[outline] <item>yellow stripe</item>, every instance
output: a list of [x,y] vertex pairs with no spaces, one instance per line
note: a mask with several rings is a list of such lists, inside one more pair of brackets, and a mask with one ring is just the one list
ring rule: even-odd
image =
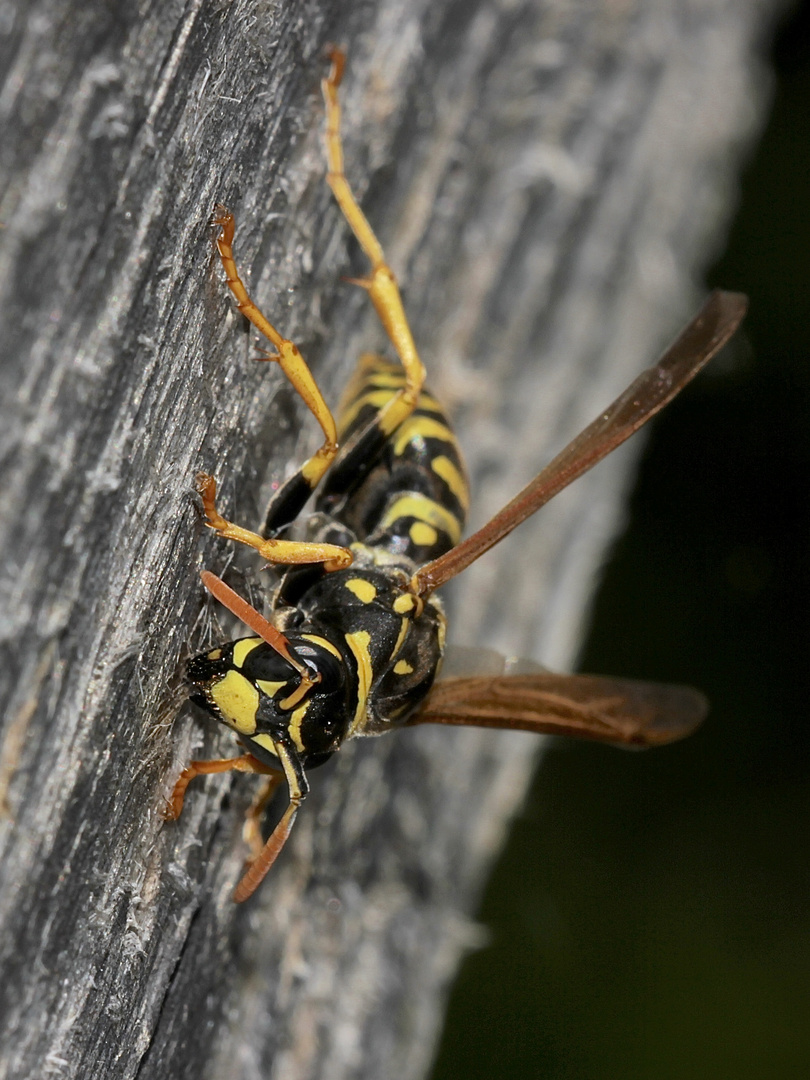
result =
[[382,408],[393,396],[393,391],[388,389],[377,389],[361,393],[341,413],[339,419],[339,427],[342,434],[346,430],[365,406],[372,406],[378,409]]
[[358,698],[356,712],[348,733],[347,738],[355,732],[365,719],[367,702],[372,678],[372,665],[369,651],[370,635],[367,631],[357,631],[344,636],[357,662],[358,684],[357,688]]
[[444,408],[433,396],[422,390],[418,399],[416,408],[417,412],[423,410],[427,412],[437,412],[444,416]]
[[438,543],[438,532],[433,526],[421,521],[417,521],[412,524],[409,530],[409,536],[414,545],[421,547],[432,547]]
[[405,420],[397,429],[394,442],[394,452],[397,456],[401,454],[409,442],[418,438],[432,438],[452,445],[458,449],[455,437],[447,425],[433,418],[414,415]]
[[367,385],[382,388],[388,388],[394,390],[401,388],[405,383],[405,375],[401,368],[381,368],[370,371],[365,375],[363,380]]
[[[379,410],[390,401],[394,394],[394,387],[388,388],[377,388],[362,392],[360,396],[356,398],[340,413],[339,424],[342,433],[347,429],[365,406],[372,406]],[[417,405],[417,409],[443,414],[443,409],[437,400],[429,395],[421,393]],[[404,385],[404,378],[399,385]]]
[[256,685],[258,689],[269,697],[274,698],[275,696],[281,688],[287,686],[287,680],[280,681],[256,680]]
[[397,372],[403,375],[403,370],[400,364],[392,362],[384,357],[377,353],[362,353],[355,368],[355,377],[378,371],[383,372]]
[[339,660],[342,661],[343,657],[339,650],[331,642],[324,638],[314,634],[304,633],[301,637],[314,643],[319,645],[328,651]]
[[412,493],[401,496],[393,503],[384,516],[380,524],[381,528],[386,529],[402,518],[412,517],[437,529],[441,529],[450,539],[452,544],[458,543],[461,533],[461,525],[455,516],[439,504],[420,493]]
[[424,606],[424,602],[422,598],[411,593],[404,593],[393,602],[393,609],[397,614],[404,615],[412,613],[414,618],[421,616]]
[[307,711],[311,704],[311,701],[306,701],[293,712],[288,727],[288,731],[296,747],[300,752],[304,752],[305,748],[301,738],[300,730],[302,721]]
[[404,617],[401,621],[401,625],[397,640],[391,655],[390,659],[394,659],[401,649],[410,627],[410,620]]
[[394,673],[401,675],[413,673],[413,669],[412,665],[405,660],[399,660],[394,667]]
[[355,595],[362,603],[367,604],[371,603],[377,596],[377,589],[373,584],[365,579],[359,578],[354,578],[344,582],[344,587]]
[[256,648],[262,644],[262,639],[258,637],[240,640],[235,643],[233,649],[233,665],[238,668],[242,667],[247,656]]
[[431,462],[431,468],[445,483],[465,511],[469,509],[469,493],[466,479],[454,463],[447,457],[442,455],[433,458]]
[[407,614],[413,610],[416,604],[416,597],[410,593],[404,593],[395,599],[393,603],[393,610],[398,614],[402,615]]
[[277,757],[278,757],[278,753],[270,735],[266,733],[260,733],[252,738],[251,741],[254,742]]
[[211,685],[208,692],[229,724],[241,734],[250,735],[256,730],[256,715],[259,704],[259,694],[255,686],[236,670],[230,670],[222,679]]

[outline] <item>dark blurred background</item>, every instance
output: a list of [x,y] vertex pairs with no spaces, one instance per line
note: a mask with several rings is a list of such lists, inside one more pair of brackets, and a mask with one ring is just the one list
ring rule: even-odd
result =
[[708,282],[748,293],[752,304],[741,341],[668,408],[652,432],[631,507],[631,522],[605,573],[581,667],[589,671],[694,683],[712,699],[712,714],[702,730],[686,743],[644,755],[559,741],[546,755],[533,791],[487,889],[480,915],[490,934],[490,945],[467,959],[452,998],[448,1025],[433,1080],[534,1080],[694,1080],[702,1077],[768,1080],[810,1077],[810,348],[810,4],[804,2],[780,28],[772,50],[777,80],[768,128],[743,177],[741,206],[724,255]]

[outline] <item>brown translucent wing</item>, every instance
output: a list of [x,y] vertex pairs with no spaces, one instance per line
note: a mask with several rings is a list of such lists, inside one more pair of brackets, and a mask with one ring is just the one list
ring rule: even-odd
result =
[[560,675],[540,670],[531,672],[494,676],[450,677],[435,684],[421,710],[409,724],[433,723],[523,730],[537,733],[570,736],[629,746],[648,747],[662,745],[687,736],[702,722],[709,710],[705,696],[692,688],[586,675]]
[[414,577],[420,595],[428,594],[462,571],[541,507],[560,491],[617,447],[674,398],[677,394],[722,347],[736,331],[747,309],[747,298],[741,294],[716,290],[711,294],[700,311],[654,366],[643,372],[613,404],[585,429],[509,503],[489,523],[449,552],[420,569]]

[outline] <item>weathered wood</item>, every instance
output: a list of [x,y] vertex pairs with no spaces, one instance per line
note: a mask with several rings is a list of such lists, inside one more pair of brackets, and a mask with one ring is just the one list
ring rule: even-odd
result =
[[[3,390],[0,621],[5,817],[0,825],[0,1077],[200,1078],[421,1077],[430,1060],[449,978],[476,934],[469,912],[529,776],[536,744],[522,735],[420,730],[348,747],[319,774],[290,846],[255,900],[240,910],[229,901],[243,858],[237,824],[250,784],[215,777],[191,793],[181,823],[164,824],[159,809],[182,762],[230,744],[180,707],[182,658],[201,641],[199,567],[221,568],[230,553],[202,530],[191,487],[200,466],[222,478],[224,505],[246,524],[257,520],[263,494],[317,440],[313,425],[276,370],[250,362],[254,346],[231,310],[205,227],[213,202],[224,199],[238,215],[237,253],[258,299],[307,356],[332,402],[360,351],[382,340],[362,294],[340,280],[363,266],[323,182],[319,82],[327,40],[349,46],[344,97],[348,171],[399,275],[434,387],[454,404],[476,491],[473,525],[481,523],[636,373],[689,311],[734,201],[734,175],[761,114],[764,92],[756,45],[776,6],[773,0],[650,0],[646,4],[413,0],[164,3],[150,6],[44,0],[2,13],[0,306]],[[619,503],[632,453],[608,461],[465,575],[452,599],[457,641],[531,653],[554,666],[571,663],[599,559],[621,516]]]

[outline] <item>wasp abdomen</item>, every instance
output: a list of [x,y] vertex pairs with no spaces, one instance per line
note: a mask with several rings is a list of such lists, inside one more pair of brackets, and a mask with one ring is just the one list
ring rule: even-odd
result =
[[341,404],[338,424],[345,449],[328,476],[318,506],[349,526],[364,544],[405,556],[419,565],[451,549],[460,539],[468,506],[468,483],[459,447],[441,404],[427,391],[422,391],[411,415],[388,437],[376,425],[381,408],[406,384],[402,369],[375,356],[364,356]]

